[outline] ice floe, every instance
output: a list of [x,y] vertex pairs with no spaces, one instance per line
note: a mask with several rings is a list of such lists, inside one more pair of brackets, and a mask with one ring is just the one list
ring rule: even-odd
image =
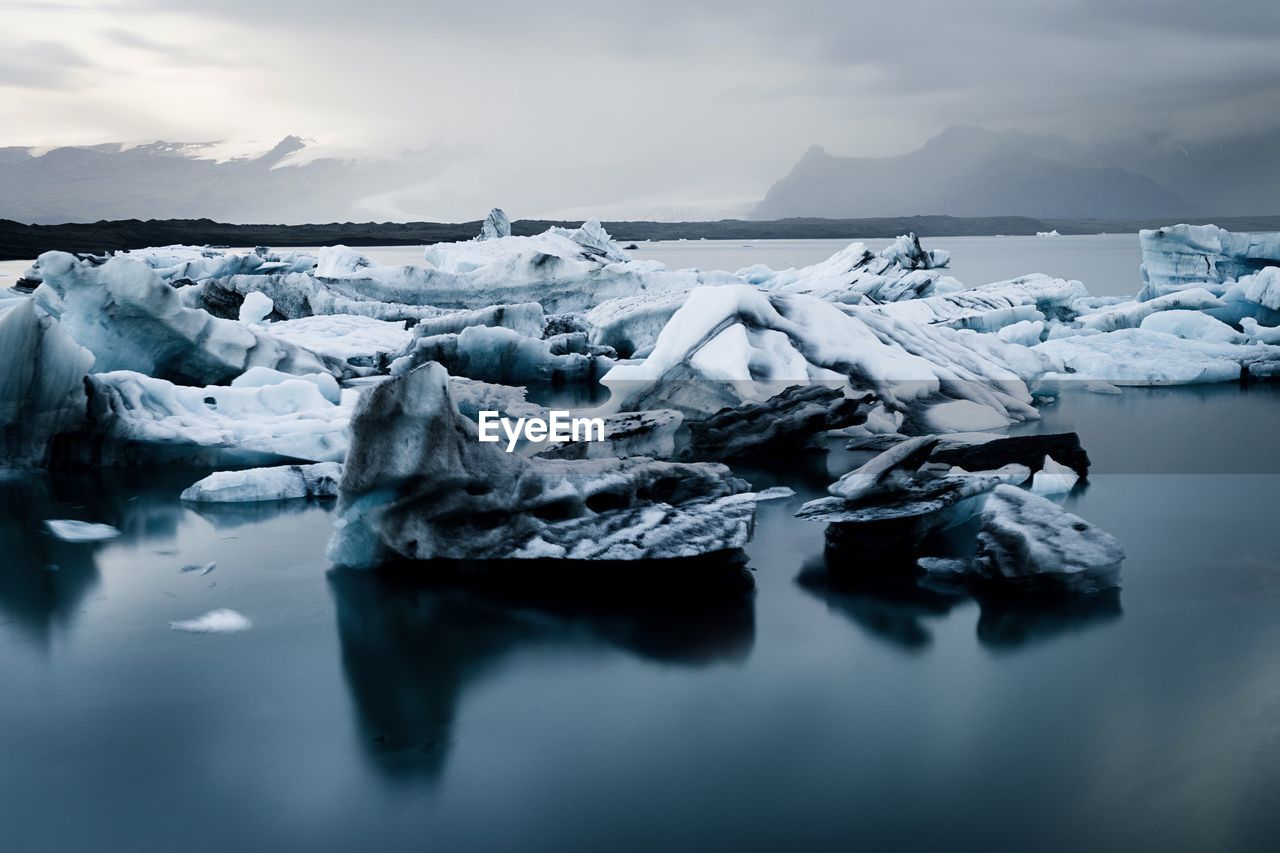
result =
[[200,480],[182,492],[180,500],[196,503],[228,503],[290,500],[294,499],[336,497],[343,467],[335,461],[308,465],[294,465],[216,472]]
[[63,541],[80,543],[102,541],[115,538],[120,536],[120,531],[111,525],[68,519],[51,519],[44,522],[45,526],[54,536]]

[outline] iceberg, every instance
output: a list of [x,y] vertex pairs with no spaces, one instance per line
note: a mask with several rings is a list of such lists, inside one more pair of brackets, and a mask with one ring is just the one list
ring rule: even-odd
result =
[[1191,286],[1206,287],[1219,295],[1233,282],[1267,267],[1280,266],[1280,234],[1233,233],[1212,225],[1196,226],[1182,224],[1138,232],[1143,258],[1141,268],[1144,286],[1137,297],[1141,302]]
[[1032,351],[985,336],[895,319],[871,311],[850,313],[831,303],[809,296],[771,294],[750,285],[697,288],[667,323],[649,355],[643,361],[617,364],[601,381],[613,394],[601,411],[619,412],[661,408],[677,409],[690,421],[704,419],[729,406],[765,403],[787,387],[816,384],[844,389],[847,396],[860,398],[870,391],[900,426],[917,433],[994,428],[1038,417],[1024,381],[1049,365]]
[[392,359],[407,348],[414,334],[405,328],[405,321],[388,321],[355,314],[331,314],[310,316],[273,322],[267,328],[273,337],[326,358],[356,366],[385,369]]
[[337,530],[329,548],[330,559],[341,566],[368,567],[390,559],[427,560],[439,558],[463,560],[506,559],[632,560],[689,557],[739,549],[750,539],[756,497],[721,464],[660,462],[645,457],[578,460],[527,458],[478,441],[476,426],[459,413],[450,396],[448,376],[439,364],[429,363],[371,388],[361,398],[351,422],[352,443],[340,486]]
[[0,304],[0,356],[5,366],[0,373],[0,467],[42,466],[49,461],[54,436],[76,430],[84,420],[87,406],[84,378],[93,362],[93,354],[75,342],[54,320],[39,309],[32,298],[20,298]]
[[200,480],[181,493],[180,500],[196,503],[234,503],[336,497],[343,467],[334,461],[309,465],[294,465],[216,472]]
[[1095,335],[1050,340],[1031,349],[1047,356],[1057,365],[1056,372],[1046,374],[1046,380],[1053,382],[1092,381],[1099,380],[1116,385],[1173,385],[1236,381],[1248,376],[1262,378],[1274,375],[1280,368],[1280,347],[1261,344],[1237,345],[1185,338],[1137,327]]
[[1082,282],[1037,274],[1031,275],[949,293],[873,306],[863,306],[860,311],[873,311],[893,318],[922,324],[939,325],[982,332],[997,332],[1004,327],[1018,323],[1075,317],[1075,302],[1088,294]]
[[1025,482],[1032,474],[1025,465],[1011,464],[989,471],[971,472],[925,462],[938,438],[925,435],[878,455],[828,488],[832,496],[806,502],[795,515],[799,519],[827,523],[826,546],[837,551],[898,561],[911,556],[928,535],[969,521],[980,507],[983,497],[998,485]]
[[1007,485],[996,487],[981,511],[982,529],[978,536],[978,552],[971,569],[978,579],[1026,591],[1055,590],[1083,593],[1091,593],[1119,586],[1119,572],[1125,553],[1118,541],[1108,533],[1041,496]]
[[739,270],[737,275],[745,281],[774,292],[815,296],[829,301],[852,304],[864,302],[880,303],[914,299],[963,289],[963,284],[943,273],[949,262],[949,252],[924,250],[915,234],[900,236],[881,252],[871,252],[862,242],[855,242],[823,261],[803,268],[775,271],[760,265]]
[[482,230],[475,240],[493,240],[511,236],[511,224],[509,218],[502,209],[494,207],[489,213],[482,224]]
[[[124,258],[144,264],[163,280],[176,286],[236,275],[265,275],[307,271],[315,268],[316,256],[298,252],[276,253],[261,246],[250,252],[238,252],[204,246],[170,245],[131,250],[105,255],[81,255],[80,257],[94,264],[105,263],[111,257]],[[44,273],[39,259],[23,276],[26,281],[36,284],[42,281]]]
[[546,326],[546,320],[541,305],[534,301],[507,305],[496,305],[478,309],[453,311],[436,317],[421,319],[412,330],[416,337],[460,333],[471,327],[480,326],[505,328],[525,336],[536,338],[543,337]]
[[271,299],[261,292],[253,291],[246,295],[240,306],[238,313],[239,322],[251,324],[260,324],[272,313],[274,305]]
[[591,346],[583,333],[571,333],[544,340],[528,337],[503,327],[471,326],[459,334],[443,334],[415,338],[406,353],[391,364],[392,375],[399,375],[427,362],[439,362],[452,374],[485,382],[510,385],[544,384],[558,386],[568,383],[595,382],[613,366],[613,351]]
[[183,307],[176,291],[144,264],[119,256],[97,265],[62,252],[48,252],[39,257],[44,279],[33,295],[39,305],[58,320],[62,329],[94,354],[93,372],[132,370],[154,377],[192,385],[224,383],[256,365],[291,373],[333,372],[340,376],[354,375],[350,369],[242,323],[216,318],[204,311]]
[[89,375],[89,416],[77,441],[81,460],[98,465],[154,464],[160,462],[227,467],[259,466],[304,461],[342,461],[348,448],[347,426],[359,391],[344,389],[339,405],[329,401],[315,384],[302,378],[254,387],[207,386],[202,388],[182,386],[134,372],[118,371]]
[[1280,345],[1280,327],[1269,327],[1259,324],[1257,320],[1247,316],[1240,321],[1243,331],[1251,343],[1261,343],[1275,345]]
[[1076,320],[1081,327],[1102,332],[1107,332],[1140,326],[1146,318],[1160,312],[1172,310],[1192,310],[1201,311],[1227,307],[1225,302],[1204,288],[1191,287],[1144,301],[1127,302],[1080,315]]
[[1059,463],[1049,456],[1045,456],[1041,469],[1033,474],[1030,489],[1032,493],[1043,496],[1068,493],[1072,490],[1079,479],[1079,475],[1072,468]]
[[474,309],[486,306],[536,302],[548,313],[584,311],[608,299],[642,293],[689,289],[700,284],[741,281],[730,273],[704,273],[694,270],[671,271],[657,261],[633,261],[609,236],[594,218],[575,230],[554,227],[541,234],[527,237],[510,236],[430,245],[424,251],[425,266],[388,267],[377,265],[357,252],[341,246],[322,248],[314,277],[320,284],[350,299],[371,299],[386,302],[433,306],[439,309]]
[[[1148,331],[1173,335],[1179,338],[1227,344],[1241,344],[1249,342],[1249,337],[1237,331],[1231,326],[1207,314],[1192,310],[1167,310],[1146,316],[1138,327]],[[1245,318],[1255,323],[1251,318]]]

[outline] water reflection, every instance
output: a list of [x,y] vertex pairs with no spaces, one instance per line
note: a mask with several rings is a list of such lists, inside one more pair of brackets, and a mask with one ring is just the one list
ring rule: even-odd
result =
[[[0,564],[0,612],[38,646],[47,647],[55,631],[68,628],[100,581],[95,554],[112,543],[158,545],[174,541],[184,510],[176,498],[182,489],[204,473],[177,470],[145,471],[100,470],[83,473],[27,472],[0,474],[0,544],[5,552]],[[58,540],[44,526],[45,519],[68,518],[110,524],[121,531],[121,537],[108,543],[69,543]]]
[[934,638],[927,622],[949,615],[956,606],[972,600],[981,608],[976,630],[978,642],[991,653],[1010,652],[1115,621],[1123,615],[1118,588],[1085,595],[1006,595],[992,590],[936,582],[911,562],[851,565],[848,556],[828,549],[823,556],[805,563],[796,579],[797,584],[832,608],[844,614],[874,638],[903,651],[919,653],[929,648]]
[[[418,572],[331,570],[328,579],[335,603],[344,674],[355,706],[361,740],[372,763],[392,781],[438,780],[445,763],[457,711],[466,690],[514,653],[542,646],[577,647],[591,653],[604,645],[668,666],[698,667],[747,659],[755,639],[753,592],[741,557],[724,560],[670,561],[669,576],[641,586],[599,582],[637,569],[632,565],[596,563],[584,570],[593,573],[594,583],[563,566],[521,561],[516,577],[492,574],[489,567],[469,567],[448,579],[426,579]],[[702,575],[706,581],[690,587],[687,576]],[[669,582],[683,576],[683,585]]]
[[19,627],[28,638],[46,649],[55,630],[65,628],[80,608],[83,600],[100,583],[92,545],[63,543],[44,531],[42,521],[53,516],[54,499],[49,478],[42,475],[0,478],[0,540],[5,552],[0,564],[0,611],[8,622]]

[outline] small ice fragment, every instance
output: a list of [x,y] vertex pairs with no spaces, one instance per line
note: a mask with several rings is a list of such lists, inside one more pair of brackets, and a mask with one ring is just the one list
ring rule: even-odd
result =
[[1035,494],[1044,496],[1068,493],[1074,487],[1079,478],[1078,474],[1071,468],[1057,462],[1050,456],[1046,454],[1042,469],[1033,474],[1030,490]]
[[796,494],[793,488],[782,486],[765,489],[755,493],[754,496],[757,501],[767,501],[783,499],[791,497]]
[[246,294],[239,310],[239,322],[253,324],[260,323],[274,310],[274,304],[271,298],[260,292],[254,291]]
[[93,523],[76,520],[64,519],[59,520],[51,519],[44,522],[47,529],[57,538],[69,542],[94,542],[114,538],[120,535],[120,531],[110,525]]
[[252,624],[248,618],[236,611],[225,608],[212,610],[201,616],[193,619],[180,621],[172,621],[168,624],[174,630],[192,633],[233,633],[248,630]]

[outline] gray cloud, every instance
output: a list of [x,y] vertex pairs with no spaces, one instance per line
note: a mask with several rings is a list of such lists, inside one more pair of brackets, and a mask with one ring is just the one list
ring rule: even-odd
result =
[[7,44],[0,40],[0,87],[58,90],[65,90],[76,85],[81,72],[91,65],[78,51],[54,41],[40,40]]
[[[906,151],[951,124],[1061,134],[1087,143],[1139,138],[1196,139],[1266,130],[1280,123],[1280,5],[1258,0],[1135,2],[1131,0],[1064,0],[1051,4],[1006,0],[865,2],[742,0],[648,0],[642,3],[490,0],[481,4],[403,0],[204,0],[179,7],[161,0],[117,0],[96,34],[69,32],[68,48],[95,65],[117,63],[129,84],[92,98],[117,109],[97,122],[113,138],[209,138],[296,133],[335,143],[367,146],[466,146],[477,154],[414,188],[412,198],[441,200],[421,215],[478,215],[492,201],[529,215],[596,206],[757,198],[813,142],[842,154],[876,155]],[[31,48],[53,37],[33,16],[20,62],[11,50],[0,66],[0,83],[62,91],[73,110],[77,68]],[[4,124],[48,143],[68,128],[35,105],[0,108]],[[182,99],[173,90],[178,73],[199,90]]]

